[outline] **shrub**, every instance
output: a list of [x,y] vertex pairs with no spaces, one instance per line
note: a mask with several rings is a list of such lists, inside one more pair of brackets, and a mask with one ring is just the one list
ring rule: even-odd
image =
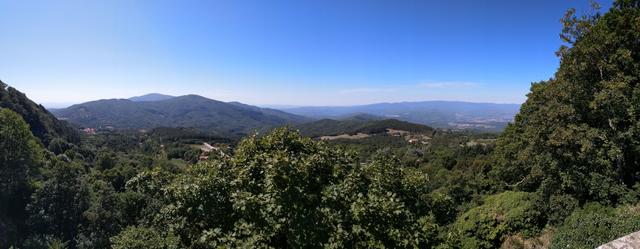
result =
[[599,204],[586,204],[584,208],[575,211],[566,219],[564,223],[558,230],[553,239],[551,248],[593,248],[622,236],[640,229],[640,212],[638,212],[637,207],[626,206],[618,208],[605,207]]
[[179,241],[177,237],[171,235],[165,236],[153,229],[144,227],[128,227],[117,235],[111,238],[112,248],[115,249],[175,249],[180,248]]
[[459,237],[460,246],[464,248],[494,248],[499,247],[505,236],[518,233],[522,233],[525,237],[533,235],[538,232],[544,224],[544,220],[543,215],[537,203],[538,196],[532,193],[508,191],[502,193],[486,197],[484,204],[471,209],[460,216],[453,225],[454,231]]

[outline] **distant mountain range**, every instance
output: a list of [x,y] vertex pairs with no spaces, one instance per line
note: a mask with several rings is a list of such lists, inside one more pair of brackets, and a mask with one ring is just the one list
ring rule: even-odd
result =
[[280,110],[294,114],[319,119],[325,118],[336,119],[341,119],[356,114],[366,114],[378,116],[384,118],[391,118],[430,126],[439,128],[462,129],[469,129],[485,131],[500,131],[510,122],[512,122],[515,115],[519,110],[520,104],[512,104],[476,103],[467,102],[449,101],[424,101],[418,102],[380,103],[376,104],[353,106],[339,106],[335,107],[331,106],[311,107],[281,108]]
[[195,95],[188,95],[176,97],[158,94],[151,94],[127,99],[107,99],[88,102],[71,106],[67,108],[53,110],[56,116],[82,127],[124,129],[150,129],[158,127],[187,127],[194,128],[214,134],[223,136],[242,135],[249,133],[255,130],[263,130],[274,127],[286,125],[293,125],[308,121],[308,118],[273,109],[261,108],[234,102],[229,103],[218,101]]
[[[262,130],[285,125],[293,125],[298,128],[306,135],[326,135],[337,132],[353,132],[373,124],[372,120],[396,120],[381,122],[387,125],[391,124],[408,127],[407,122],[439,128],[460,129],[470,129],[484,131],[501,131],[513,118],[519,110],[520,104],[501,104],[446,101],[435,101],[388,103],[355,106],[323,107],[303,107],[274,109],[257,107],[237,102],[223,102],[196,95],[175,96],[153,93],[126,99],[105,99],[78,104],[62,109],[49,110],[59,118],[64,119],[80,127],[124,129],[151,129],[159,127],[182,127],[195,128],[218,136],[244,135],[255,130]],[[397,123],[403,121],[407,124]]]

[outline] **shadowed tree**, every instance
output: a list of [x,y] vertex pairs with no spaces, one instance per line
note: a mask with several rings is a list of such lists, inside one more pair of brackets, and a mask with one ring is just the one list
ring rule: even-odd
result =
[[11,245],[16,245],[25,234],[25,222],[26,218],[25,207],[28,202],[32,189],[30,182],[31,177],[35,175],[42,161],[42,149],[30,131],[29,127],[23,119],[16,113],[8,109],[0,108],[0,204],[0,247],[7,248]]

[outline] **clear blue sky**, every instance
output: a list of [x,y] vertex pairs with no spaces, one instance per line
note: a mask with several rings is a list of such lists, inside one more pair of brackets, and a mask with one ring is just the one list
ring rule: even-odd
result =
[[[428,100],[455,100],[508,103],[522,103],[532,81],[549,79],[558,65],[558,58],[553,54],[562,43],[558,37],[561,27],[559,20],[568,8],[575,7],[581,12],[589,11],[588,0],[538,0],[506,1],[471,0],[459,1],[351,0],[233,1],[133,1],[127,0],[67,1],[0,0],[0,79],[26,93],[31,98],[50,107],[104,98],[122,98],[153,92],[177,95],[193,93],[216,99],[262,105],[345,105],[384,102]],[[610,1],[600,1],[604,11],[611,5]]]

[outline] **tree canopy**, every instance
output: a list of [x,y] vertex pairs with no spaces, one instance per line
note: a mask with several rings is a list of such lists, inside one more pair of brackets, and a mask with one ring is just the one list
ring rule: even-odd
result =
[[640,11],[637,1],[616,1],[613,8],[603,15],[597,14],[580,17],[575,17],[575,11],[570,10],[563,20],[565,26],[561,36],[567,44],[559,50],[560,66],[554,77],[549,80],[533,84],[527,100],[523,105],[513,124],[508,126],[499,140],[496,152],[495,175],[504,181],[506,186],[528,191],[539,191],[547,196],[563,193],[570,194],[582,202],[593,201],[620,203],[625,201],[629,190],[638,182],[640,175],[640,69]]

